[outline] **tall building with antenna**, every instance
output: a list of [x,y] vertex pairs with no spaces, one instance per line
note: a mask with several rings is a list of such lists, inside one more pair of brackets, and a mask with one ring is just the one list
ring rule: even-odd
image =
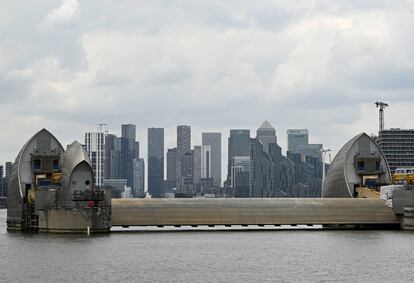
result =
[[89,156],[91,163],[93,171],[93,177],[94,185],[99,187],[103,187],[104,169],[104,154],[105,132],[86,132],[85,135],[85,148]]
[[390,105],[383,102],[376,102],[375,104],[378,109],[379,107],[379,132],[377,142],[381,149],[387,161],[390,168],[391,174],[393,174],[397,168],[414,168],[414,129],[403,129],[397,128],[385,129],[384,113],[384,109]]

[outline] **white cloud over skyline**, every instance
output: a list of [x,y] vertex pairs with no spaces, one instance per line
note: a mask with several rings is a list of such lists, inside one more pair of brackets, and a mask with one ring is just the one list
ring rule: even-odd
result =
[[251,128],[253,137],[258,126],[266,119],[276,127],[280,145],[286,150],[286,128],[309,128],[311,142],[322,143],[336,152],[348,139],[360,132],[375,133],[378,127],[377,112],[373,103],[377,100],[384,100],[390,104],[385,113],[387,127],[413,128],[414,86],[414,11],[414,1],[258,1],[183,1],[45,0],[29,3],[22,1],[1,1],[0,10],[0,163],[14,159],[23,143],[40,128],[46,127],[66,144],[75,139],[83,142],[83,132],[97,129],[96,123],[108,123],[110,132],[119,133],[121,123],[136,123],[142,155],[146,156],[146,128],[153,126],[166,127],[166,148],[174,146],[176,125],[189,123],[193,128],[193,144],[201,143],[201,131],[217,130],[223,133],[223,156],[226,152],[229,128]]
[[61,6],[57,8],[50,12],[40,24],[39,29],[48,29],[63,25],[69,24],[75,20],[79,13],[79,4],[77,0],[62,0]]

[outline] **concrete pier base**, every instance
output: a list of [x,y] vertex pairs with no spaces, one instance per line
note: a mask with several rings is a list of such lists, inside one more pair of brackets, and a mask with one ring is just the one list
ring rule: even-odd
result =
[[88,227],[90,233],[110,232],[111,224],[106,222],[104,218],[106,215],[102,213],[98,213],[98,208],[88,208],[82,209],[66,208],[50,208],[39,210],[39,232],[58,233],[88,233]]
[[414,207],[405,207],[404,210],[404,217],[402,222],[402,226],[404,230],[414,230]]

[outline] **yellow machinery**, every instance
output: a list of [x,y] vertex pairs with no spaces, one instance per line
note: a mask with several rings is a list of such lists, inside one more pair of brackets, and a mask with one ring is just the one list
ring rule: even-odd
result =
[[[414,168],[409,167],[411,168],[397,168],[392,176],[391,181],[392,185],[414,185]],[[379,198],[380,192],[377,190],[364,187],[361,187],[356,189],[358,198]]]
[[56,184],[60,184],[61,182],[62,177],[62,173],[53,173],[51,177],[52,183]]
[[[37,174],[35,178],[36,178],[36,186],[32,186],[27,192],[28,203],[31,208],[34,204],[35,203],[37,186],[39,185],[39,181],[47,178],[48,176],[45,174]],[[51,182],[56,185],[61,185],[62,173],[52,173],[52,174],[50,178]]]
[[392,176],[392,183],[395,184],[414,185],[414,168],[397,168],[395,172]]

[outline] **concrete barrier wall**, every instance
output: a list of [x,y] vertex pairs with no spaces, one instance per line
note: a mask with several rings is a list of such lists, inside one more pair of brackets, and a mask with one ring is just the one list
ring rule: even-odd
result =
[[379,225],[400,225],[391,208],[387,207],[383,201],[374,199],[348,199],[344,198],[316,199],[293,199],[281,198],[277,199],[112,199],[112,226],[151,226],[162,225],[166,226],[173,225],[277,225],[315,225],[356,224]]

